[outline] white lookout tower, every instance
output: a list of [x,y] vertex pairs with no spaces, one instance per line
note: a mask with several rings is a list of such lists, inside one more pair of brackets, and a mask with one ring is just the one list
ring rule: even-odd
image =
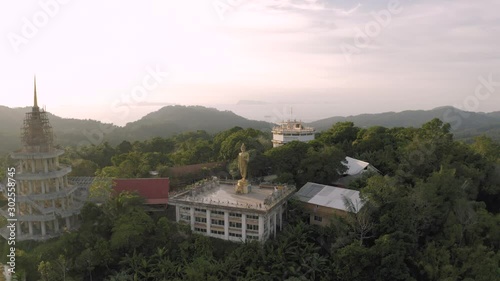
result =
[[272,130],[273,136],[273,147],[278,147],[286,143],[297,140],[303,142],[307,142],[315,139],[315,129],[311,127],[304,127],[303,123],[294,119],[293,121],[291,120],[277,124]]

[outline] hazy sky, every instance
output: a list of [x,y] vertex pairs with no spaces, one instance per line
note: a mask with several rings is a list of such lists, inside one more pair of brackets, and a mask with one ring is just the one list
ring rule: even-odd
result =
[[[500,111],[500,1],[442,0],[359,1],[337,0],[146,0],[139,1],[26,0],[22,1],[4,1],[0,16],[0,104],[12,107],[32,105],[33,73],[37,74],[39,103],[55,114],[64,117],[89,118],[122,124],[136,119],[167,104],[203,105],[232,110],[244,116],[258,119],[282,117],[293,106],[294,116],[307,120],[333,116],[413,109],[430,109],[438,106],[451,105],[474,111]],[[262,101],[268,105],[234,105],[241,100]]]

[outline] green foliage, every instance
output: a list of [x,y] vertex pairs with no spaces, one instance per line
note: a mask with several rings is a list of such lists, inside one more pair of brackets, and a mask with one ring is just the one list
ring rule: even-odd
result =
[[298,180],[298,175],[303,158],[304,160],[308,152],[309,147],[307,143],[297,141],[293,141],[282,146],[266,151],[265,154],[270,160],[272,164],[273,172],[277,174],[287,173],[291,173],[296,181]]
[[298,185],[301,186],[309,181],[312,182],[327,184],[331,184],[337,180],[347,170],[346,166],[342,164],[346,156],[343,151],[334,146],[321,148],[318,152],[310,147],[304,159],[300,161],[299,171],[297,178]]
[[[500,276],[500,197],[500,173],[498,163],[498,143],[483,137],[470,144],[453,141],[449,125],[433,119],[419,128],[402,128],[388,129],[380,127],[361,129],[350,123],[340,123],[312,143],[292,142],[278,148],[270,149],[269,135],[252,129],[235,128],[212,136],[203,131],[181,134],[169,139],[156,138],[148,141],[131,143],[125,142],[114,148],[106,144],[72,150],[68,161],[80,161],[82,174],[88,173],[94,162],[98,167],[98,175],[103,177],[148,176],[146,172],[155,169],[163,171],[172,165],[227,159],[229,172],[238,176],[234,160],[243,141],[249,150],[252,177],[263,177],[271,168],[281,182],[302,184],[307,181],[331,184],[345,168],[339,165],[346,155],[369,161],[382,171],[382,175],[367,174],[351,184],[365,201],[363,207],[347,200],[343,203],[350,213],[332,217],[328,227],[308,226],[309,214],[298,201],[289,200],[284,229],[273,239],[262,245],[256,242],[239,244],[205,237],[191,232],[189,225],[174,223],[162,215],[152,216],[143,209],[141,198],[129,192],[110,197],[109,183],[102,183],[109,189],[95,188],[107,200],[100,206],[88,202],[82,209],[80,230],[43,243],[21,243],[18,248],[19,267],[28,280],[307,280],[498,280]],[[5,241],[1,251],[7,251]]]

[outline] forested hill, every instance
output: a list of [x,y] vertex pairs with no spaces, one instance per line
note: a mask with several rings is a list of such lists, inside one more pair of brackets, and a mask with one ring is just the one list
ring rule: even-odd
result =
[[[106,140],[113,144],[117,144],[124,140],[132,141],[149,139],[153,137],[169,137],[184,132],[203,130],[211,134],[226,130],[236,126],[264,130],[270,130],[272,124],[262,121],[250,120],[237,115],[230,111],[220,111],[216,109],[199,106],[177,106],[164,107],[122,127],[106,124],[93,120],[68,119],[49,114],[50,121],[54,129],[57,144],[64,145],[77,145],[83,142],[89,143],[93,140],[99,143]],[[438,118],[452,125],[452,131],[458,139],[470,139],[475,136],[484,134],[500,142],[500,112],[484,113],[465,112],[451,107],[442,107],[431,110],[405,111],[397,113],[391,112],[376,114],[367,114],[345,117],[333,117],[312,122],[310,125],[322,131],[341,121],[352,121],[358,127],[382,126],[387,127],[417,127],[434,118]],[[11,108],[0,106],[0,154],[9,152],[19,148],[20,131],[25,113],[30,111],[31,107],[19,108]]]
[[[221,111],[200,106],[167,106],[155,112],[150,113],[137,121],[129,123],[122,127],[106,124],[93,120],[83,120],[62,118],[49,113],[49,118],[56,137],[56,143],[64,146],[69,145],[77,145],[83,142],[88,144],[95,140],[97,145],[104,139],[116,145],[124,140],[132,141],[149,139],[153,137],[169,137],[179,133],[200,130],[204,130],[209,133],[215,133],[235,127],[262,129],[270,131],[272,125],[268,122],[249,120],[228,111]],[[0,155],[20,148],[20,130],[22,126],[25,113],[31,111],[31,107],[19,108],[11,108],[0,106]]]
[[184,132],[203,130],[212,134],[232,128],[236,126],[244,128],[251,128],[270,131],[272,124],[262,121],[249,120],[230,111],[220,111],[216,109],[199,106],[182,106],[177,105],[173,106],[167,106],[149,114],[137,121],[128,123],[123,127],[118,129],[111,134],[110,139],[113,143],[125,140],[145,140],[154,137],[169,137]]
[[352,121],[356,126],[364,128],[373,126],[394,127],[418,127],[432,119],[437,118],[452,126],[452,131],[457,139],[467,139],[478,135],[485,134],[497,140],[500,140],[500,112],[484,113],[469,112],[460,110],[452,107],[440,107],[430,110],[411,110],[399,112],[390,112],[374,114],[363,114],[354,116],[342,117],[339,116],[322,119],[308,124],[314,127],[319,131],[325,130],[329,128],[337,122]]

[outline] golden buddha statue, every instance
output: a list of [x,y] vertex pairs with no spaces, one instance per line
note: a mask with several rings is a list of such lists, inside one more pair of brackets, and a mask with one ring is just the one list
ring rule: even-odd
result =
[[249,160],[249,154],[246,150],[245,144],[241,144],[241,151],[238,156],[238,166],[242,179],[238,181],[237,185],[235,188],[236,193],[248,193],[248,182],[246,181],[248,164]]

